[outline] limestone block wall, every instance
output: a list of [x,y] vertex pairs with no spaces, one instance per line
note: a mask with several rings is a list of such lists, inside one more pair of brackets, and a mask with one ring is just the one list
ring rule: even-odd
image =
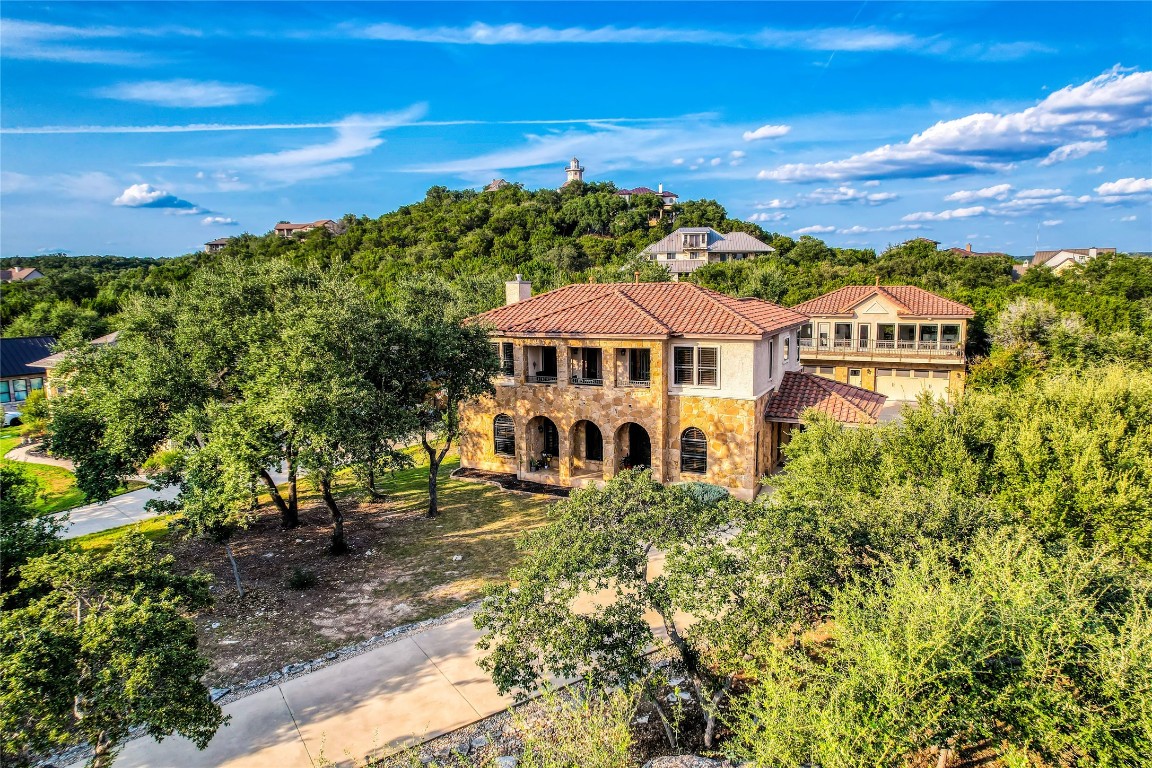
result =
[[[661,479],[665,482],[681,482],[702,481],[725,487],[737,498],[750,499],[754,496],[758,485],[756,446],[761,437],[757,405],[760,401],[680,396],[670,402],[666,434],[666,471]],[[708,442],[707,471],[703,474],[680,472],[680,438],[683,431],[695,426],[703,432]]]

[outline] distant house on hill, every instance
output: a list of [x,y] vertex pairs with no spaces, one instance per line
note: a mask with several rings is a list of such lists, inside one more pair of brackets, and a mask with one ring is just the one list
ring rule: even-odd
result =
[[483,189],[486,191],[496,191],[505,187],[510,186],[510,183],[501,178],[499,179],[495,179]]
[[233,238],[229,237],[221,238],[205,243],[204,249],[205,253],[213,254],[222,251],[225,247]]
[[640,254],[666,267],[675,275],[691,273],[705,264],[753,258],[773,253],[775,249],[746,233],[738,232],[723,234],[709,227],[683,227],[676,230],[664,238],[642,250]]
[[985,256],[1009,256],[1002,252],[979,252],[973,251],[971,243],[968,243],[965,248],[961,248],[955,247],[947,249],[947,252],[960,257]]
[[334,234],[339,234],[339,225],[334,220],[320,220],[308,223],[298,223],[280,222],[275,226],[274,231],[278,236],[287,238],[299,234],[303,234],[318,228],[322,227],[327,229]]
[[571,161],[570,165],[564,168],[567,177],[564,186],[573,182],[583,182],[583,177],[584,167],[580,165],[578,158],[574,156]]
[[45,371],[44,367],[38,364],[40,359],[52,353],[56,341],[48,335],[37,337],[20,337],[0,339],[0,405],[5,410],[19,409],[19,404],[26,400],[31,391],[42,389],[44,385]]
[[9,269],[0,269],[0,283],[25,282],[45,277],[39,270],[33,267],[16,267]]
[[1032,266],[1045,266],[1059,272],[1070,267],[1074,264],[1083,264],[1101,254],[1116,254],[1116,248],[1095,248],[1048,250],[1036,251],[1031,263]]
[[678,199],[678,195],[673,192],[664,190],[663,184],[659,184],[657,191],[644,186],[637,187],[633,189],[621,189],[616,192],[616,195],[623,198],[625,202],[629,202],[632,196],[647,195],[655,195],[661,197],[665,206],[668,207],[676,203]]

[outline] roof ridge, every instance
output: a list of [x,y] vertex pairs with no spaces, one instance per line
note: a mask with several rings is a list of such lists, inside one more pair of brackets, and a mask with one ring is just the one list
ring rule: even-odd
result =
[[[888,286],[877,285],[873,287],[876,289],[876,293],[882,293],[908,312],[912,312],[912,309],[903,301],[894,295],[891,291],[887,290]],[[917,286],[906,286],[889,286],[892,287],[910,287],[917,288]]]
[[[615,292],[619,295],[630,305],[637,310],[643,315],[649,318],[668,333],[671,334],[672,330],[669,326],[654,315],[646,310],[627,294],[627,288],[617,288]],[[622,284],[626,286],[629,284]]]
[[803,377],[807,377],[825,392],[841,401],[853,409],[870,418],[873,418],[871,414],[843,395],[834,385],[855,386],[841,382],[828,380],[821,376],[800,371],[799,375]]
[[[482,317],[491,313],[497,313],[515,306],[520,311],[524,311],[524,306],[530,306],[534,300],[550,295],[554,295],[561,292],[570,293],[575,289],[587,287],[591,284],[573,283],[528,298],[522,301],[494,308],[478,316]],[[593,297],[575,301],[558,307],[545,308],[544,303],[540,303],[534,310],[528,312],[526,317],[513,324],[519,325],[559,311],[569,309],[589,302],[599,297]]]

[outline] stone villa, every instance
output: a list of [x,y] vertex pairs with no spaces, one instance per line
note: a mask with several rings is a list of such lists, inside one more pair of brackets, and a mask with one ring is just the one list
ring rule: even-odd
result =
[[781,449],[803,410],[812,407],[852,424],[874,422],[885,399],[876,393],[800,371],[798,335],[808,316],[759,299],[737,299],[686,283],[577,284],[532,297],[530,284],[518,278],[507,284],[507,304],[471,319],[491,328],[491,339],[503,366],[495,382],[495,395],[470,402],[461,409],[461,467],[515,475],[520,479],[571,488],[606,481],[622,468],[645,466],[662,482],[703,481],[727,488],[735,497],[750,499],[761,489],[760,480],[778,465]]
[[806,372],[880,393],[895,401],[914,401],[922,391],[951,400],[963,391],[966,367],[964,351],[967,338],[967,322],[975,315],[971,308],[914,286],[882,286],[878,284],[847,286],[794,306],[794,310],[810,317],[810,321],[801,326],[799,337],[799,358]]

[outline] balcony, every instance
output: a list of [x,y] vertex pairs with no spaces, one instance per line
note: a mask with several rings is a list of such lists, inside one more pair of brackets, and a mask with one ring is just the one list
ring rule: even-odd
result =
[[651,384],[650,380],[624,380],[620,382],[620,386],[626,388],[650,388]]
[[537,374],[539,375],[530,375],[526,377],[526,382],[534,384],[538,384],[553,385],[557,384],[557,376],[551,375]]
[[605,381],[601,378],[586,378],[576,374],[572,374],[570,378],[571,384],[577,386],[589,386],[602,387]]
[[815,339],[801,339],[797,340],[801,356],[813,358],[877,358],[888,359],[904,357],[914,358],[963,359],[963,346],[956,342],[932,341],[880,341],[858,340],[835,340],[818,346]]

